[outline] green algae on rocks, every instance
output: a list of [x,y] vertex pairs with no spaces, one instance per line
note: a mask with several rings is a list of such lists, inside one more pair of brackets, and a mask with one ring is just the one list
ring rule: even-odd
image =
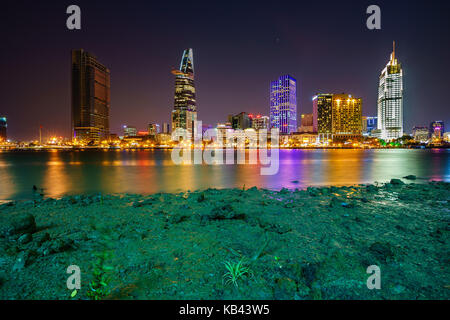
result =
[[[66,288],[67,266],[74,265],[80,266],[82,286],[74,299],[89,299],[89,284],[97,282],[94,257],[107,249],[110,271],[106,299],[280,299],[284,300],[325,299],[449,299],[449,266],[449,183],[405,184],[395,180],[388,184],[346,187],[325,187],[291,191],[286,189],[275,191],[254,188],[217,190],[213,189],[174,194],[67,196],[61,199],[46,199],[24,202],[10,202],[0,206],[0,299],[71,299],[72,291]],[[227,262],[245,261],[250,274],[240,278],[237,286],[224,284]],[[381,272],[381,290],[368,290],[366,283],[370,275],[365,272],[370,265],[379,265]],[[104,244],[104,238],[108,239],[108,249]]]

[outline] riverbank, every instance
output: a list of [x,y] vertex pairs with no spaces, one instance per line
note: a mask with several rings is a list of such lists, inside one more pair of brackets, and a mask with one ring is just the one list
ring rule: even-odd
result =
[[[406,184],[399,179],[386,184],[345,187],[311,188],[293,191],[285,189],[278,192],[254,188],[248,189],[208,190],[176,194],[68,196],[58,200],[49,198],[23,202],[12,202],[0,205],[0,299],[71,299],[66,283],[68,265],[80,266],[82,287],[72,299],[88,299],[89,284],[96,286],[95,274],[104,274],[107,291],[104,299],[423,299],[449,299],[450,282],[448,245],[449,241],[450,184],[442,182],[423,184]],[[249,269],[248,274],[236,280],[236,286],[224,280],[225,262],[236,263],[240,261]],[[377,264],[381,270],[381,290],[368,290],[366,268]]]

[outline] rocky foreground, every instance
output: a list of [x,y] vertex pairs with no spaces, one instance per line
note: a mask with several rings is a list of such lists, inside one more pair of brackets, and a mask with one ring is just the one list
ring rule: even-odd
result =
[[[389,184],[347,187],[314,188],[292,191],[284,189],[279,192],[259,189],[208,190],[175,194],[68,196],[58,200],[50,198],[24,202],[10,202],[0,206],[0,299],[93,299],[92,290],[100,276],[104,281],[102,299],[449,299],[450,280],[449,265],[450,183],[405,184],[400,180],[392,180]],[[233,283],[224,282],[225,262],[235,263],[241,260],[250,272]],[[81,289],[75,292],[66,287],[68,265],[78,265],[81,270]],[[366,283],[369,276],[365,271],[372,264],[381,268],[381,290],[368,290]],[[99,256],[103,257],[99,266]]]

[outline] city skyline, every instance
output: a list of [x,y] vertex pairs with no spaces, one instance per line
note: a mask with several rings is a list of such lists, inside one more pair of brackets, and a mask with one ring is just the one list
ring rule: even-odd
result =
[[[437,39],[446,38],[448,21],[440,10],[428,12],[413,4],[380,2],[383,14],[382,31],[369,31],[365,26],[365,4],[331,3],[293,5],[288,9],[277,9],[265,4],[254,7],[249,4],[239,5],[240,11],[228,10],[211,22],[208,13],[222,12],[219,5],[194,4],[191,8],[184,6],[174,13],[175,17],[190,13],[192,17],[188,25],[192,32],[180,33],[182,22],[175,19],[165,20],[177,5],[162,6],[139,4],[140,12],[110,4],[108,16],[104,15],[100,3],[79,2],[84,14],[82,31],[70,31],[63,25],[65,5],[44,5],[30,4],[30,10],[23,11],[20,4],[7,4],[5,23],[12,25],[4,38],[9,49],[2,52],[2,67],[5,72],[0,75],[0,83],[7,94],[0,108],[0,113],[8,118],[8,136],[19,141],[38,138],[39,126],[43,125],[43,134],[70,137],[70,76],[67,66],[67,51],[76,48],[83,48],[99,57],[100,61],[111,69],[111,132],[119,134],[124,123],[146,129],[148,122],[171,123],[169,111],[173,102],[173,77],[169,72],[179,59],[180,51],[187,47],[195,48],[199,76],[196,80],[200,117],[204,123],[213,125],[226,119],[227,115],[243,112],[268,115],[267,88],[271,80],[288,72],[298,80],[298,114],[312,113],[311,99],[316,92],[351,92],[364,100],[364,116],[376,116],[377,85],[375,74],[379,74],[389,52],[392,41],[396,39],[401,61],[408,69],[404,76],[405,86],[405,131],[410,132],[414,126],[426,125],[435,120],[449,121],[447,109],[436,92],[445,92],[445,73],[448,63],[449,45]],[[333,29],[319,25],[307,13],[326,6],[324,14]],[[49,23],[34,25],[28,16],[37,12]],[[30,28],[25,42],[17,37],[25,28]],[[395,14],[403,4],[409,9],[400,18]],[[235,23],[230,29],[222,26],[232,17]],[[433,56],[424,65],[423,58],[425,54]],[[113,25],[113,20],[120,18],[123,23]],[[20,18],[20,25],[12,20],[16,15]],[[425,15],[424,19],[414,19],[419,13]],[[164,38],[156,31],[164,29]],[[238,4],[229,3],[231,7],[238,8]],[[428,50],[432,45],[439,50]],[[24,110],[28,116],[22,117]]]

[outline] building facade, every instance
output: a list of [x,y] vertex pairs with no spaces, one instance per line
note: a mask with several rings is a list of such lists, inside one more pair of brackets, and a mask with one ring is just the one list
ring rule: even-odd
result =
[[380,133],[380,138],[389,141],[399,138],[403,136],[403,70],[395,55],[395,41],[394,44],[394,48],[388,63],[381,73],[379,78],[378,99],[378,129]]
[[369,135],[371,135],[372,131],[377,129],[378,117],[372,117],[368,116],[370,117],[366,117],[366,133]]
[[127,137],[133,137],[137,136],[138,132],[136,127],[132,126],[125,126],[123,127],[124,131],[124,136]]
[[289,134],[297,131],[297,83],[295,79],[288,75],[283,75],[276,80],[271,82],[270,87],[270,124],[271,128],[278,128],[281,134]]
[[228,122],[232,124],[231,125],[233,129],[240,129],[244,130],[252,127],[252,118],[246,112],[242,112],[237,115],[229,115],[228,118]]
[[196,98],[194,78],[194,72],[193,49],[186,49],[183,53],[179,69],[172,70],[172,73],[176,76],[175,81],[175,86],[174,107],[172,113],[172,130],[174,131],[179,128],[188,130],[189,134],[193,136],[195,125],[197,121],[197,113]]
[[98,142],[109,137],[110,98],[110,73],[109,69],[99,62],[95,56],[81,49],[72,51],[72,96],[71,100],[72,110],[72,137],[77,140]]
[[148,126],[148,135],[153,136],[155,136],[160,133],[160,125],[156,123],[150,123]]
[[433,138],[438,139],[442,139],[444,135],[445,132],[444,123],[443,121],[433,121],[430,125],[430,133]]
[[268,116],[263,116],[259,115],[253,116],[253,115],[251,116],[252,120],[252,128],[256,130],[264,129],[268,130],[269,129],[269,125],[270,119]]
[[412,135],[415,141],[422,143],[428,142],[430,134],[429,129],[426,127],[421,127],[415,126],[412,131]]
[[332,118],[333,94],[317,94],[313,99],[313,131],[323,135],[332,135]]
[[302,114],[301,117],[301,125],[298,130],[299,133],[313,133],[314,131],[314,126],[313,115],[312,113],[310,114]]
[[332,102],[332,133],[334,138],[357,138],[362,136],[362,98],[354,98],[350,95],[346,94],[334,94]]
[[6,141],[7,139],[7,118],[3,116],[0,116],[0,141]]
[[167,123],[163,123],[162,133],[167,134],[171,133],[170,132],[170,125]]

